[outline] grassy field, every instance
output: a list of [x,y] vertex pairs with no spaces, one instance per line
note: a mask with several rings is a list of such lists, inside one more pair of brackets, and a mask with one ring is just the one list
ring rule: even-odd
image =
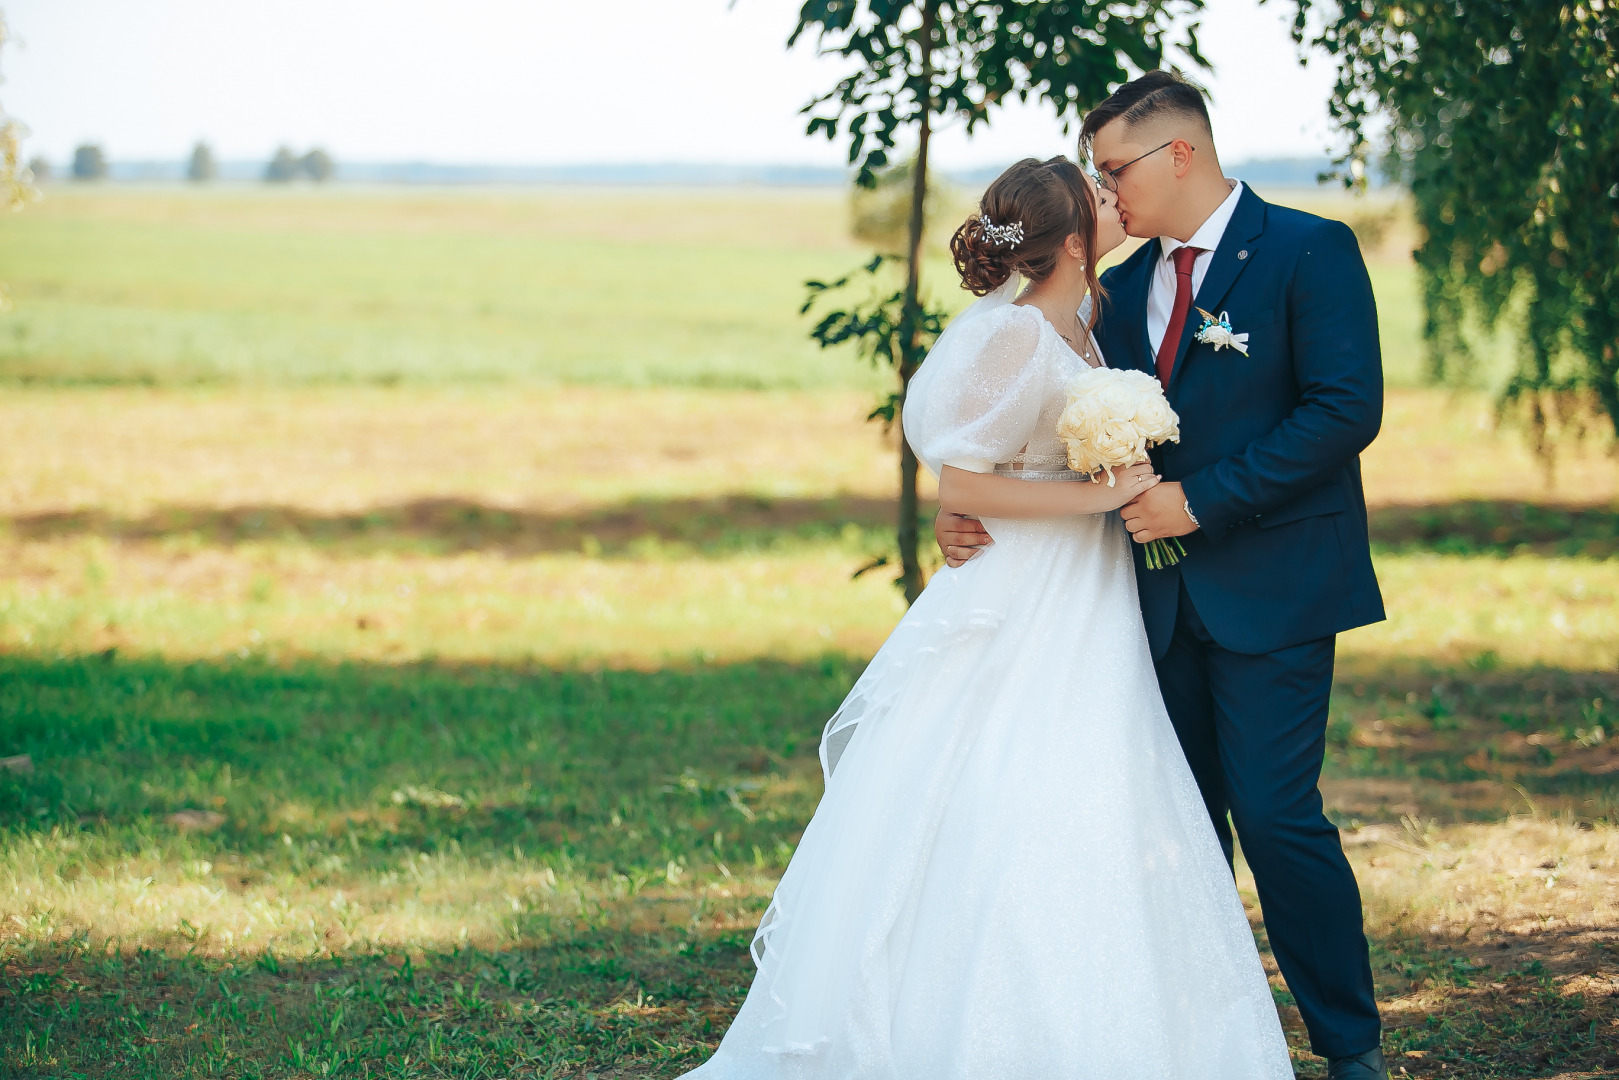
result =
[[[837,277],[861,262],[866,252],[846,234],[846,196],[835,191],[677,193],[307,191],[58,188],[27,214],[0,218],[0,280],[9,283],[18,308],[0,329],[0,383],[169,385],[218,382],[466,384],[480,382],[750,388],[871,387],[875,376],[845,359],[817,353],[797,316],[804,279]],[[1382,239],[1373,259],[1391,376],[1413,383],[1422,369],[1417,340],[1419,318],[1409,262],[1400,249],[1409,232],[1397,208],[1385,203],[1280,192],[1277,198],[1357,221],[1373,221]],[[937,241],[929,268],[934,296],[953,309],[966,301]],[[964,212],[968,200],[957,192],[951,202]]]
[[[893,490],[892,442],[862,419],[874,384],[849,360],[805,348],[796,281],[852,264],[837,196],[152,192],[66,191],[0,226],[0,271],[18,306],[0,328],[0,755],[29,755],[0,772],[0,1077],[668,1077],[705,1058],[748,985],[747,939],[819,793],[818,729],[902,610],[887,581],[849,575],[883,548]],[[1619,614],[1619,476],[1604,455],[1569,455],[1549,482],[1515,437],[1495,433],[1486,396],[1417,387],[1416,309],[1397,219],[1373,261],[1395,388],[1365,471],[1389,622],[1343,636],[1324,790],[1362,881],[1390,1050],[1406,1075],[1474,1078],[1619,1076]],[[1266,951],[1301,1077],[1322,1075]],[[1239,882],[1264,947],[1250,880]]]
[[0,280],[11,281],[19,312],[0,336],[0,379],[91,384],[251,381],[352,383],[526,381],[634,385],[793,387],[862,382],[858,368],[821,361],[797,327],[803,279],[847,270],[859,254],[841,235],[832,195],[563,196],[291,192],[86,192],[58,190],[33,213],[0,223]]

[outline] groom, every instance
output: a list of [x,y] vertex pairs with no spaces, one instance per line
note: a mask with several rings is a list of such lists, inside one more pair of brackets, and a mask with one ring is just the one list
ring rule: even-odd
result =
[[[1319,794],[1336,633],[1385,618],[1370,555],[1358,456],[1379,431],[1382,407],[1381,361],[1374,298],[1355,238],[1344,224],[1269,204],[1222,173],[1201,91],[1177,75],[1155,70],[1123,86],[1086,117],[1081,137],[1130,234],[1150,240],[1104,276],[1098,338],[1110,366],[1136,368],[1159,377],[1181,421],[1181,440],[1153,454],[1163,481],[1121,511],[1134,540],[1140,600],[1164,701],[1229,859],[1233,824],[1255,878],[1272,950],[1332,1080],[1380,1080],[1387,1077],[1357,885]],[[941,547],[954,565],[990,541],[976,521],[942,513],[935,529]],[[1139,544],[1177,536],[1188,554],[1176,567],[1148,570]],[[1203,329],[1224,315],[1247,351],[1221,344]]]

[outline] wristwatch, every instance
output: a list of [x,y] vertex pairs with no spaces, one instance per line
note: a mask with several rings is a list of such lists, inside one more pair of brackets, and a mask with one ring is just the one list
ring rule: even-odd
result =
[[1183,501],[1183,509],[1187,517],[1196,529],[1201,527],[1190,505],[1189,500]]

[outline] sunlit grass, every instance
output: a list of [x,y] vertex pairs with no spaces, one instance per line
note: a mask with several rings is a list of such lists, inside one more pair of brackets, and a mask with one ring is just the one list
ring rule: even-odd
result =
[[1545,666],[1580,671],[1612,671],[1619,666],[1619,561],[1550,558],[1520,554],[1503,559],[1436,555],[1383,555],[1374,560],[1391,615],[1390,621],[1344,635],[1339,653],[1351,662],[1397,662],[1416,659],[1443,666],[1466,662],[1486,653],[1513,666]]
[[[30,213],[0,218],[0,276],[14,293],[17,309],[0,324],[0,381],[70,384],[307,383],[513,383],[780,388],[872,387],[880,378],[845,357],[821,354],[807,339],[802,282],[847,274],[868,255],[848,234],[846,193],[834,190],[688,192],[490,191],[299,191],[56,187]],[[1390,235],[1371,255],[1388,371],[1405,385],[1421,380],[1420,319],[1403,210],[1392,206]],[[1370,213],[1361,202],[1327,192],[1276,191],[1272,198],[1350,219]],[[942,227],[928,266],[931,295],[953,311],[967,302],[944,255]],[[952,204],[965,213],[968,193],[958,192]]]
[[[457,387],[437,390],[411,388],[79,389],[13,388],[0,393],[0,513],[13,521],[83,510],[124,519],[169,510],[284,509],[315,514],[361,513],[440,498],[505,510],[541,509],[560,515],[642,499],[708,499],[751,494],[773,499],[888,498],[898,488],[893,436],[864,420],[873,399],[864,393]],[[1577,506],[1611,502],[1619,492],[1619,467],[1596,446],[1562,455],[1551,484],[1515,431],[1496,432],[1491,405],[1483,395],[1395,388],[1388,395],[1383,431],[1362,459],[1368,499],[1374,507],[1448,504],[1473,498]]]
[[[424,659],[537,659],[555,663],[599,662],[640,665],[691,659],[804,658],[830,649],[869,654],[903,609],[881,571],[850,581],[884,541],[852,524],[846,534],[766,539],[761,549],[699,558],[665,556],[656,540],[632,547],[624,558],[562,553],[513,558],[500,553],[325,555],[298,544],[252,541],[222,551],[189,543],[119,544],[98,536],[12,547],[14,579],[0,584],[0,647],[73,655],[114,649],[185,660],[255,655],[273,660],[338,656],[396,662]],[[1486,654],[1509,666],[1612,672],[1619,656],[1619,565],[1610,560],[1382,554],[1376,560],[1392,619],[1345,635],[1339,650],[1345,664],[1464,663]]]
[[802,658],[834,649],[870,654],[904,607],[881,574],[850,582],[851,574],[867,560],[860,548],[880,545],[855,528],[848,543],[779,543],[784,548],[704,559],[662,558],[656,541],[639,549],[644,557],[623,559],[561,554],[515,559],[496,554],[328,558],[297,545],[247,544],[228,551],[189,548],[186,544],[125,546],[94,538],[25,550],[13,565],[22,581],[0,584],[0,647],[66,654],[116,649],[177,659],[337,657],[397,662],[426,658],[646,665],[695,659]]
[[60,189],[30,213],[0,221],[0,272],[17,298],[17,312],[0,327],[0,378],[81,383],[504,381],[721,386],[866,385],[872,377],[851,363],[828,363],[807,340],[798,313],[804,279],[843,272],[860,257],[840,226],[841,196],[834,192],[693,195],[489,192],[392,193]]
[[[863,421],[862,394],[566,390],[538,391],[284,390],[270,391],[14,390],[0,402],[0,549],[10,570],[0,582],[0,644],[67,655],[112,648],[179,658],[345,656],[397,662],[432,657],[652,664],[671,659],[870,654],[900,612],[882,571],[848,580],[885,547],[895,480],[892,439]],[[1385,432],[1363,461],[1391,621],[1344,637],[1345,660],[1464,662],[1488,651],[1505,663],[1608,672],[1619,658],[1614,524],[1598,514],[1583,534],[1565,519],[1541,527],[1513,506],[1585,505],[1613,497],[1616,469],[1598,454],[1565,460],[1552,490],[1512,433],[1495,434],[1481,398],[1411,390],[1392,393]],[[1542,536],[1582,536],[1586,558],[1564,559]]]
[[416,388],[30,389],[0,391],[0,512],[11,518],[85,509],[118,515],[140,515],[163,509],[284,508],[314,513],[360,512],[434,499],[453,499],[497,509],[543,508],[560,514],[640,498],[700,499],[745,494],[775,498],[886,497],[898,487],[892,440],[864,419],[874,398],[856,391],[767,392],[508,387],[499,389],[457,387],[433,390]]

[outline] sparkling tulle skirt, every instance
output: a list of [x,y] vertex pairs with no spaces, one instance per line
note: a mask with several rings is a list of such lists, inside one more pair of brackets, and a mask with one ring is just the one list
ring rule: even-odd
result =
[[753,940],[756,980],[714,1058],[689,1075],[703,1080],[1293,1080],[1288,1054],[1251,933],[1211,825],[1162,704],[1138,607],[1127,537],[1114,514],[1048,521],[986,522],[996,544],[963,567],[939,572],[862,675],[822,738],[827,788]]

